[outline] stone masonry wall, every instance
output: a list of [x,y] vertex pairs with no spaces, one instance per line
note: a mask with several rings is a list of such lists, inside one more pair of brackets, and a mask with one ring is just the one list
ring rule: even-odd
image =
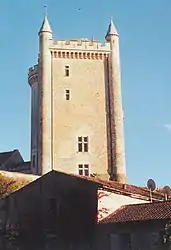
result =
[[[68,171],[72,173],[78,173],[77,166],[79,164],[90,164],[90,171],[107,178],[108,163],[107,146],[106,108],[105,83],[104,53],[100,58],[92,59],[91,56],[87,59],[76,55],[72,58],[54,57],[52,66],[53,104],[53,166],[60,171]],[[88,136],[89,140],[89,153],[79,153],[77,147],[77,138],[80,136]],[[65,77],[65,67],[67,64],[70,68],[70,77]],[[70,100],[66,100],[65,94],[66,89],[70,91]]]

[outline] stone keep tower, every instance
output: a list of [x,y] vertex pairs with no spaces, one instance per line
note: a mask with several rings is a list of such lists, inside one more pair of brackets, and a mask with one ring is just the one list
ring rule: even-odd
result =
[[105,179],[109,179],[124,183],[126,182],[125,154],[122,101],[119,47],[119,36],[111,19],[106,36],[106,41],[103,45],[97,41],[86,39],[69,40],[69,41],[62,40],[54,41],[52,37],[52,31],[48,21],[47,16],[45,16],[39,34],[39,47],[38,64],[28,70],[28,80],[31,87],[31,165],[33,173],[42,175],[53,169],[83,175],[93,175]]

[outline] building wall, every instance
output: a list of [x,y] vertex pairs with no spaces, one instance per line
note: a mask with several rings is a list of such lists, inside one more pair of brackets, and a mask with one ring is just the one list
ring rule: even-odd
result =
[[103,224],[97,226],[97,231],[96,246],[98,250],[116,250],[114,249],[121,250],[135,250],[139,249],[144,250],[158,249],[162,250],[165,249],[163,243],[163,239],[164,229],[167,222],[166,220],[162,220],[158,221],[152,220],[154,221],[133,222],[129,222],[122,224],[111,224],[109,223],[105,225],[101,225]]
[[[106,107],[105,84],[106,84],[105,73],[104,60],[98,59],[81,59],[53,58],[52,66],[53,104],[53,168],[60,171],[68,171],[72,173],[78,173],[78,164],[89,164],[91,173],[98,173],[98,175],[107,177],[108,173],[108,159],[106,115]],[[89,152],[78,152],[78,145],[77,141],[79,136],[88,136],[89,144]],[[65,77],[65,66],[69,65],[70,73],[69,77]],[[65,90],[70,90],[70,100],[66,100]]]
[[97,214],[97,185],[91,182],[88,182],[84,180],[79,180],[75,177],[71,177],[64,174],[59,174],[51,171],[49,174],[45,175],[4,199],[1,199],[0,204],[0,228],[10,227],[18,229],[23,236],[37,237],[45,232],[50,233],[57,234],[61,240],[84,240],[84,236],[92,236]]

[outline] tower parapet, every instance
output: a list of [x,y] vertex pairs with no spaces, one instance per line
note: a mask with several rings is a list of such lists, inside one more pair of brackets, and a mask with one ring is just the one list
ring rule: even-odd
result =
[[82,39],[68,40],[60,40],[54,41],[52,45],[51,44],[51,49],[70,50],[77,50],[84,51],[82,50],[91,51],[97,50],[100,51],[110,51],[110,43],[106,42],[105,43],[101,43],[101,42],[88,39],[86,39],[80,38]]
[[94,41],[87,39],[78,39],[74,40],[68,40],[70,41],[62,40],[54,41],[50,48],[52,56],[52,57],[57,58],[79,59],[88,59],[103,60],[107,58],[111,50],[110,45],[111,44],[107,42],[105,43],[101,43],[98,41]]
[[103,51],[104,52],[100,51],[80,51],[76,50],[71,51],[63,50],[53,50],[55,51],[51,51],[52,57],[55,58],[60,58],[77,59],[90,59],[99,60],[103,60],[107,58],[108,58],[109,54],[109,52]]

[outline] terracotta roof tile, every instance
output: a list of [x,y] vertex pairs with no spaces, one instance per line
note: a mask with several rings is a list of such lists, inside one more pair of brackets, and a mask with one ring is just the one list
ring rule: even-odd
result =
[[171,219],[171,201],[162,201],[158,202],[149,203],[135,204],[122,206],[113,213],[101,221],[100,223],[104,224],[109,223],[120,223],[138,221],[154,220]]

